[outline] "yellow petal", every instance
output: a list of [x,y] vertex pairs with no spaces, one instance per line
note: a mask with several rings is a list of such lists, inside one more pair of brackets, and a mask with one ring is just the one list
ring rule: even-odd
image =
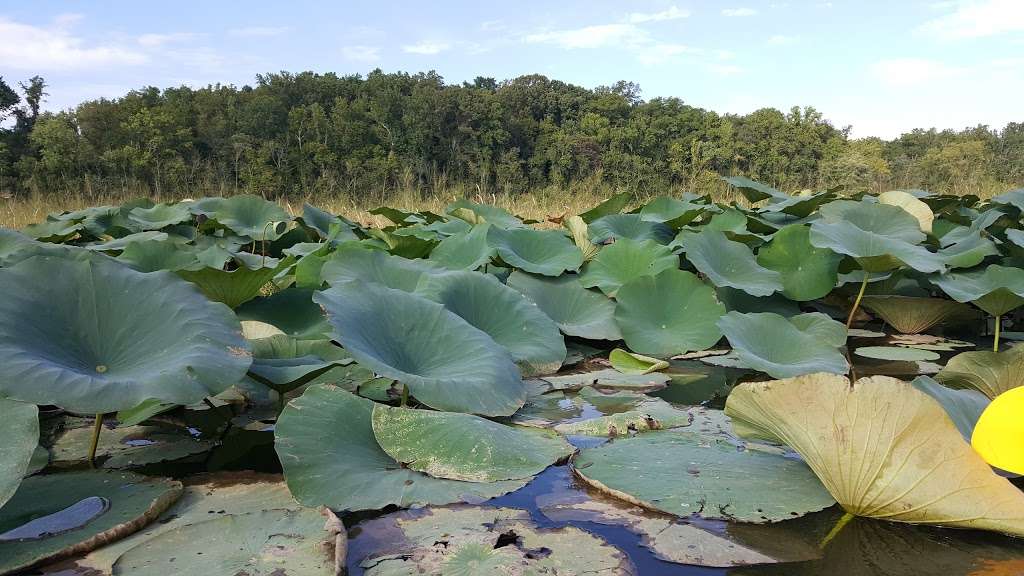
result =
[[975,427],[971,441],[975,450],[992,466],[1017,474],[1024,474],[1024,387],[1018,387],[1002,394],[995,398],[982,414]]

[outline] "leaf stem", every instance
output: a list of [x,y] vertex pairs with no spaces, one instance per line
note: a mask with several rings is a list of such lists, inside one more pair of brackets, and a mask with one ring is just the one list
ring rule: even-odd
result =
[[836,523],[830,531],[819,544],[819,549],[824,549],[842,530],[855,516],[847,511]]
[[999,353],[999,342],[1001,327],[1001,316],[996,314],[994,325],[994,334],[993,351]]
[[405,408],[408,404],[409,393],[407,384],[403,383],[403,387],[401,397],[401,402],[400,406]]
[[857,311],[867,286],[869,278],[869,274],[865,270],[865,276],[848,317],[846,324],[848,331],[852,324],[856,311]]
[[95,460],[99,439],[103,424],[103,414],[96,414],[95,417],[93,433],[91,439],[90,447],[88,455],[88,461],[91,468],[95,468]]

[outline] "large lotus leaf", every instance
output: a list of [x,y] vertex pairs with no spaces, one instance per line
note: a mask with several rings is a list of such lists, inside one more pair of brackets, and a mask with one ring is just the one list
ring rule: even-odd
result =
[[434,409],[496,416],[513,414],[525,401],[525,388],[509,353],[486,334],[440,304],[413,294],[352,280],[314,295],[314,301],[323,306],[335,331],[335,337],[358,362],[379,374],[406,384],[415,398]]
[[972,389],[980,391],[990,399],[994,399],[1001,394],[1024,384],[1024,349],[1014,347],[1002,352],[982,351],[974,351],[964,352],[952,357],[934,378],[944,385],[958,389]]
[[852,385],[846,377],[828,374],[815,374],[785,380],[742,384],[736,387],[727,399],[726,414],[732,418],[734,430],[742,436],[787,444],[800,454],[840,505],[851,514],[894,521],[983,529],[1024,536],[1024,493],[996,474],[969,445],[938,402],[906,382],[883,376],[860,379]]
[[892,190],[879,195],[877,199],[880,204],[890,205],[898,207],[910,214],[918,221],[921,231],[928,233],[932,233],[932,226],[935,216],[930,207],[924,202],[907,192],[900,190]]
[[328,340],[299,340],[283,334],[251,341],[253,362],[249,370],[249,376],[280,393],[287,392],[305,384],[335,367],[352,363],[352,359],[345,350],[333,344]]
[[708,205],[702,204],[697,204],[684,200],[663,196],[659,196],[644,206],[640,211],[641,220],[652,222],[665,223],[674,228],[678,228],[688,224],[708,210]]
[[150,208],[138,207],[131,209],[128,213],[128,219],[135,223],[140,230],[158,230],[188,221],[192,218],[188,203],[177,203],[175,204],[157,204]]
[[182,492],[182,483],[168,479],[150,478],[126,472],[80,471],[29,477],[23,482],[15,495],[0,511],[0,574],[18,573],[30,567],[87,552],[137,531],[153,520],[178,499]]
[[135,242],[128,244],[116,259],[141,272],[153,272],[159,270],[165,270],[174,271],[194,267],[198,262],[197,250],[192,247],[168,239],[161,241]]
[[211,573],[256,576],[321,576],[334,572],[336,564],[333,534],[324,529],[324,517],[316,509],[269,510],[238,515],[226,515],[189,525],[183,525],[160,534],[124,553],[113,566],[113,575],[148,576],[165,576],[170,573],[189,574]]
[[[97,460],[102,467],[110,469],[126,468],[174,460],[209,451],[214,443],[195,438],[184,429],[165,426],[144,426],[122,425],[113,430],[102,430],[97,445]],[[85,460],[89,453],[93,433],[92,425],[66,429],[56,440],[51,448],[53,462],[80,462]]]
[[[977,233],[971,235],[960,241],[942,249],[937,253],[943,257],[947,267],[951,269],[970,268],[982,263],[986,257],[1001,254],[993,241]],[[1008,234],[1012,232],[1019,232],[1015,230],[1007,230]]]
[[223,303],[231,308],[235,308],[259,295],[262,288],[279,274],[293,265],[295,261],[293,257],[288,257],[281,260],[270,258],[241,258],[236,254],[235,261],[237,267],[233,270],[211,267],[204,267],[196,269],[182,269],[175,271],[178,275],[196,285],[210,300]]
[[494,205],[474,203],[465,199],[461,199],[446,206],[445,212],[468,222],[473,225],[484,223],[489,223],[496,227],[507,228],[516,228],[525,226],[522,221],[502,208]]
[[39,442],[39,424],[37,407],[32,404],[0,399],[0,438],[4,438],[0,446],[0,508],[13,496],[22,479],[26,475],[33,454]]
[[771,198],[783,198],[787,196],[784,192],[774,188],[742,176],[731,176],[727,177],[722,177],[722,180],[734,187],[750,202],[756,202]]
[[569,232],[575,245],[579,248],[583,256],[583,261],[588,262],[594,258],[600,250],[600,246],[592,242],[589,237],[588,224],[579,216],[571,216],[564,219],[562,224]]
[[966,441],[970,442],[976,424],[981,415],[990,402],[989,398],[979,391],[971,389],[955,389],[947,387],[927,376],[918,376],[911,383],[914,387],[930,396],[940,403]]
[[796,316],[802,312],[799,303],[788,298],[780,292],[775,293],[770,296],[760,297],[753,296],[744,291],[729,287],[716,287],[715,291],[718,299],[725,307],[727,311],[734,311],[746,313],[753,312],[773,312],[786,317]]
[[53,242],[62,242],[75,236],[81,231],[85,229],[85,225],[81,221],[61,220],[54,220],[49,218],[42,222],[28,225],[21,231],[26,235],[40,241]]
[[938,353],[927,350],[898,346],[866,346],[855,348],[854,354],[860,357],[881,360],[896,362],[909,362],[932,361],[937,360],[941,357]]
[[716,286],[724,286],[742,290],[754,296],[768,296],[777,291],[783,291],[783,276],[778,272],[759,265],[752,251],[744,244],[730,240],[721,232],[710,230],[704,230],[685,239],[686,259],[690,262]]
[[97,251],[120,251],[132,244],[140,243],[161,242],[171,239],[169,235],[163,232],[153,231],[147,231],[130,234],[126,236],[109,240],[93,243],[89,243],[82,246],[84,248]]
[[292,217],[277,204],[254,195],[240,195],[227,198],[212,198],[203,200],[214,201],[205,206],[202,201],[191,204],[190,209],[194,212],[201,213],[205,211],[210,217],[239,235],[248,237],[256,241],[274,241],[281,235],[277,224],[290,221]]
[[444,239],[431,251],[429,259],[449,269],[456,270],[474,270],[489,262],[496,251],[488,242],[488,232],[490,225],[485,223],[473,227],[469,230],[454,234]]
[[402,507],[431,504],[435,505],[467,501],[482,501],[517,489],[526,484],[525,480],[482,483],[440,479],[403,467],[381,449],[373,433],[371,417],[375,404],[336,387],[317,385],[307,389],[302,397],[291,401],[282,412],[275,429],[275,448],[282,464],[289,489],[297,500],[307,506],[325,505],[337,510],[371,510],[393,505]]
[[425,278],[416,293],[440,303],[474,327],[484,332],[507,350],[526,375],[556,372],[566,358],[564,339],[555,323],[535,305],[514,289],[503,284],[492,275],[466,271],[454,271]]
[[770,222],[769,218],[776,214],[783,214],[802,219],[808,217],[816,211],[821,205],[834,199],[836,194],[828,191],[818,193],[792,196],[774,197],[765,205],[761,209],[761,219],[754,219],[755,222]]
[[588,223],[588,231],[592,242],[599,244],[609,240],[630,239],[636,241],[650,240],[665,245],[672,241],[674,234],[671,228],[663,223],[647,221],[639,214],[612,214],[597,219]]
[[869,295],[862,298],[861,305],[878,315],[899,332],[905,334],[917,334],[923,332],[952,318],[969,317],[971,309],[964,304],[940,298],[933,298],[895,295]]
[[972,302],[980,308],[993,316],[1000,316],[1024,304],[1024,269],[991,264],[983,270],[975,270],[964,272],[952,272],[931,277],[931,281],[944,291],[948,295],[958,302]]
[[7,257],[21,250],[35,246],[38,242],[27,236],[17,231],[6,228],[0,227],[0,263],[5,263]]
[[398,512],[361,523],[351,553],[357,555],[352,563],[361,567],[365,576],[432,575],[458,576],[527,575],[631,576],[636,573],[626,554],[597,536],[578,527],[539,528],[526,510],[509,508],[453,506]]
[[992,203],[1012,206],[1018,209],[1019,211],[1024,212],[1024,188],[1018,188],[996,196],[991,199]]
[[491,482],[532,477],[557,461],[566,458],[574,452],[574,448],[558,435],[504,425],[473,415],[389,407],[381,404],[373,406],[372,425],[375,438],[382,449],[394,459],[411,469],[428,474],[433,477],[472,482]]
[[421,259],[409,259],[392,255],[379,250],[365,248],[358,244],[343,244],[323,265],[321,272],[322,279],[332,286],[354,280],[359,280],[369,283],[374,283],[408,292],[414,291],[424,276],[447,271],[437,263]]
[[493,225],[487,233],[488,243],[493,247],[504,262],[511,266],[527,272],[549,276],[558,276],[568,270],[575,271],[583,264],[583,254],[570,239],[559,230],[536,230],[528,228],[503,229]]
[[0,306],[0,357],[0,396],[38,404],[54,404],[72,412],[98,414],[134,407],[145,400],[155,399],[187,405],[223,391],[242,378],[252,359],[237,320],[224,305],[207,301],[193,286],[167,272],[140,273],[109,259],[71,258],[37,256],[0,271],[0,282],[6,289]]
[[820,212],[823,218],[811,224],[810,241],[813,245],[855,258],[863,269],[869,272],[881,272],[897,268],[904,265],[921,272],[935,272],[944,270],[943,258],[919,245],[927,237],[920,229],[918,220],[899,207],[876,203],[838,200],[821,207]]
[[556,323],[561,331],[567,335],[596,340],[620,340],[622,336],[614,319],[615,303],[604,294],[586,289],[575,275],[565,275],[555,278],[531,275],[515,270],[508,278],[507,284],[520,292]]
[[589,210],[580,213],[579,216],[585,223],[589,223],[599,218],[612,214],[616,214],[622,212],[628,204],[631,198],[631,193],[627,192],[622,192],[615,194]]
[[725,312],[725,307],[717,300],[713,288],[702,282],[692,273],[675,269],[661,271],[657,276],[640,276],[621,287],[618,292],[615,319],[629,348],[637,353],[659,357],[667,357],[710,347],[720,339],[721,333],[715,324]]
[[619,240],[601,250],[593,260],[587,263],[580,277],[581,284],[586,288],[597,287],[608,296],[614,296],[622,285],[638,277],[655,275],[666,269],[675,269],[679,267],[679,259],[670,249],[651,240],[637,241],[626,238]]
[[845,373],[849,370],[849,364],[839,348],[845,339],[845,326],[820,313],[804,314],[788,319],[773,313],[749,313],[729,312],[718,321],[718,326],[732,346],[735,354],[743,366],[761,371],[777,378],[782,378],[818,372]]
[[703,518],[758,523],[781,521],[829,507],[835,502],[811,471],[802,462],[763,451],[738,447],[726,438],[683,431],[658,431],[619,440],[599,447],[582,450],[573,460],[574,471],[584,481],[602,491],[642,507],[684,517],[698,515]]
[[298,339],[320,340],[327,338],[332,330],[319,306],[312,301],[313,291],[308,289],[288,288],[265,297],[258,297],[247,302],[234,310],[241,321],[257,321],[272,325],[286,334]]
[[549,384],[551,390],[579,390],[589,386],[593,386],[601,389],[626,390],[637,392],[645,392],[664,388],[670,377],[662,373],[636,374],[625,374],[613,369],[604,369],[590,372],[553,376],[545,376],[540,379]]
[[767,269],[777,272],[781,275],[782,291],[785,296],[795,301],[808,301],[826,296],[836,286],[838,268],[841,256],[826,248],[817,248],[809,242],[810,230],[806,225],[793,224],[784,227],[774,234],[770,243],[759,250],[757,256],[757,263]]

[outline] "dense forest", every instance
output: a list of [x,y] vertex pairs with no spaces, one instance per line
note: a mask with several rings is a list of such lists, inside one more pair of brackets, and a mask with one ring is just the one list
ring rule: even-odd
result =
[[0,193],[15,195],[58,192],[91,195],[128,192],[164,196],[227,194],[244,191],[274,197],[328,194],[383,198],[397,190],[437,191],[460,188],[470,193],[513,194],[541,188],[601,184],[642,194],[679,189],[705,192],[720,186],[718,174],[741,174],[789,191],[843,185],[848,190],[906,188],[988,194],[1024,184],[1024,121],[997,131],[983,125],[961,131],[918,129],[892,140],[850,138],[850,127],[835,127],[815,108],[761,109],[745,115],[722,114],[687,105],[681,98],[642,99],[639,86],[626,81],[590,90],[534,74],[500,82],[481,76],[471,83],[447,84],[437,73],[386,73],[376,70],[365,76],[285,72],[258,76],[254,85],[139,89],[119,98],[88,101],[61,113],[40,112],[47,96],[45,79],[38,77],[18,82],[0,80]]

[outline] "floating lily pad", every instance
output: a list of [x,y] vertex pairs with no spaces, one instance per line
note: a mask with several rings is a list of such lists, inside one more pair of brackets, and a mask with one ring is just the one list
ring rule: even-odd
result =
[[758,263],[752,251],[744,244],[730,240],[722,232],[706,229],[687,238],[685,242],[686,258],[717,287],[727,286],[744,291],[754,296],[768,296],[783,289],[782,276],[779,272],[764,267]]
[[[15,495],[0,511],[0,534],[7,533],[33,520],[66,510],[70,513],[78,511],[76,517],[51,516],[49,521],[52,526],[66,526],[59,533],[21,540],[0,538],[0,573],[9,574],[48,562],[84,553],[134,533],[153,520],[178,499],[183,489],[179,482],[160,478],[149,478],[125,472],[87,471],[62,473],[30,477],[23,482]],[[75,505],[94,497],[106,502],[103,507]]]
[[932,361],[940,359],[940,355],[931,351],[895,346],[867,346],[854,349],[854,353],[858,356],[865,358],[893,361]]
[[556,425],[555,430],[562,434],[569,435],[604,436],[610,437],[623,436],[643,432],[688,426],[692,419],[687,411],[676,408],[663,400],[655,398],[645,398],[635,403],[634,409],[592,418],[580,419]]
[[279,417],[275,431],[275,448],[282,464],[289,489],[297,500],[307,506],[325,505],[337,510],[375,510],[391,505],[407,507],[419,504],[437,505],[460,502],[480,502],[521,488],[528,480],[515,480],[487,483],[467,482],[435,478],[402,466],[381,449],[374,436],[371,419],[374,403],[336,387],[319,385],[308,388],[303,396],[290,402]]
[[486,234],[489,243],[505,263],[512,267],[531,273],[549,276],[558,276],[565,272],[578,270],[583,263],[583,254],[570,239],[565,236],[562,231],[552,230],[537,230],[529,228],[504,229],[494,226]]
[[[839,349],[845,342],[845,326],[820,313],[807,313],[788,319],[773,313],[759,313],[745,314],[730,312],[720,319],[717,325],[733,347],[737,362],[734,366],[752,368],[778,378],[817,372],[845,373],[850,369],[846,359]],[[720,365],[723,357],[714,357],[708,360]]]
[[39,429],[38,410],[35,405],[8,400],[0,399],[0,438],[4,439],[0,445],[0,508],[12,497],[28,470],[39,441]]
[[555,390],[578,390],[587,386],[594,386],[612,389],[621,389],[637,391],[647,391],[662,388],[671,378],[663,373],[636,374],[624,374],[612,369],[607,369],[583,373],[554,376],[544,376],[540,379],[546,382]]
[[409,293],[357,281],[350,281],[314,295],[314,300],[323,306],[336,333],[335,337],[359,363],[377,373],[405,384],[416,399],[435,409],[493,415],[511,415],[524,403],[525,391],[519,373],[508,352],[485,333],[474,327],[442,305]]
[[[150,426],[122,426],[112,430],[102,430],[97,448],[97,460],[104,468],[115,469],[141,466],[154,463],[175,460],[209,451],[213,447],[213,443],[192,437],[187,431],[168,427]],[[57,439],[51,449],[53,461],[82,461],[88,457],[93,432],[92,426],[68,429]]]
[[375,439],[388,455],[412,469],[434,477],[471,482],[490,482],[528,478],[542,471],[550,465],[572,454],[575,450],[559,436],[504,425],[472,415],[388,407],[380,404],[373,407],[372,423]]
[[629,239],[621,239],[601,250],[594,259],[586,264],[580,277],[581,284],[588,288],[596,287],[609,296],[614,296],[622,285],[641,276],[653,276],[667,269],[675,269],[679,267],[679,259],[670,249],[651,240],[639,242]]
[[584,288],[575,275],[565,275],[555,278],[531,275],[515,270],[507,280],[507,285],[522,293],[556,323],[561,331],[567,335],[596,340],[620,340],[622,336],[614,319],[615,303],[604,294]]
[[758,523],[780,521],[827,508],[835,502],[808,467],[799,461],[759,451],[742,449],[722,438],[689,432],[659,431],[640,435],[581,451],[573,461],[574,471],[587,483],[604,492],[642,507],[684,517],[695,515],[710,519],[722,519]]

